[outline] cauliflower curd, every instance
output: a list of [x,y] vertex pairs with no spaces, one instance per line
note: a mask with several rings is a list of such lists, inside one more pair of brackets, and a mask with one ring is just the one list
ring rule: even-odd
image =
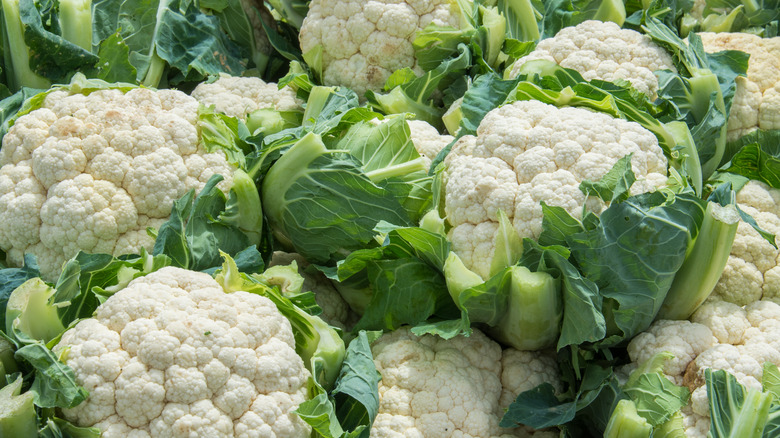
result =
[[174,201],[191,189],[200,190],[212,175],[219,174],[226,178],[218,186],[225,192],[230,187],[233,170],[222,151],[207,153],[201,144],[198,123],[198,101],[179,91],[135,88],[125,93],[119,89],[98,90],[86,95],[60,90],[48,93],[41,108],[19,118],[4,137],[0,154],[0,220],[4,225],[0,230],[0,248],[6,251],[9,264],[20,265],[26,252],[36,255],[43,278],[50,280],[56,277],[63,263],[79,251],[119,255],[138,252],[141,247],[151,248],[153,241],[145,229],[159,227],[169,216]]
[[482,121],[475,136],[464,136],[455,145],[445,161],[447,168],[445,176],[445,211],[452,228],[449,235],[453,248],[467,267],[487,279],[494,250],[494,238],[498,228],[497,210],[503,211],[510,219],[521,237],[536,238],[540,234],[543,214],[540,202],[564,208],[577,218],[584,208],[598,214],[605,204],[597,198],[588,198],[578,187],[585,180],[598,181],[623,157],[633,153],[631,164],[638,181],[631,187],[631,194],[647,193],[667,182],[667,161],[655,135],[638,124],[584,109],[569,107],[560,108],[536,101],[520,101],[489,112]]
[[710,426],[708,399],[704,375],[704,369],[724,370],[735,376],[738,382],[748,389],[762,390],[763,365],[767,362],[780,366],[780,305],[770,301],[761,300],[743,307],[723,301],[710,301],[705,303],[691,316],[690,321],[658,320],[647,331],[636,336],[628,345],[628,353],[633,363],[627,366],[630,370],[662,352],[669,352],[675,356],[665,365],[664,372],[675,384],[687,386],[691,392],[691,401],[682,411],[686,437],[706,437]]
[[616,23],[588,20],[576,26],[564,28],[553,37],[542,40],[533,52],[515,62],[510,73],[510,77],[517,77],[526,62],[541,59],[551,61],[563,67],[576,70],[588,81],[596,79],[608,81],[628,80],[635,89],[649,96],[655,96],[658,89],[658,81],[653,71],[665,69],[676,71],[671,57],[664,49],[652,42],[650,37],[629,29],[621,29]]
[[389,76],[396,70],[410,66],[416,73],[423,74],[414,56],[413,41],[417,33],[432,23],[438,26],[459,27],[460,19],[456,2],[445,0],[410,0],[402,1],[384,0],[364,1],[312,0],[299,34],[301,49],[305,53],[322,45],[322,80],[327,85],[337,85],[349,87],[361,96],[368,90],[380,90]]
[[74,408],[64,410],[65,418],[81,426],[94,426],[100,429],[104,438],[119,437],[279,437],[309,437],[310,429],[293,411],[307,398],[307,381],[310,376],[296,350],[291,324],[268,298],[245,292],[226,293],[216,281],[206,274],[169,267],[135,280],[100,306],[93,318],[83,320],[65,333],[54,351],[64,355],[64,362],[73,369],[77,380],[90,394],[86,401]]
[[740,50],[750,55],[747,77],[737,77],[737,87],[728,121],[728,139],[733,140],[758,129],[768,130],[780,129],[780,37],[764,38],[746,33],[716,33],[705,32],[699,33],[706,52],[717,52],[727,50]]
[[502,351],[501,347],[477,329],[468,337],[460,336],[446,340],[434,335],[416,336],[406,327],[384,335],[372,344],[375,365],[382,376],[379,385],[380,406],[378,415],[371,429],[371,438],[456,438],[493,438],[558,436],[553,432],[532,430],[523,428],[505,429],[498,426],[504,411],[520,392],[530,390],[544,382],[552,384],[559,392],[562,388],[554,356],[541,352],[524,352],[511,349]]

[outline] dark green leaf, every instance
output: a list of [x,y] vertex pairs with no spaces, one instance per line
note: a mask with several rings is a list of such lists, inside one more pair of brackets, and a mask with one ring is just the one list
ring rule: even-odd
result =
[[30,389],[35,395],[34,401],[37,406],[45,408],[73,408],[87,398],[88,392],[77,384],[73,370],[58,359],[56,355],[43,344],[39,342],[23,346],[15,352],[15,357],[17,361],[23,360],[29,363],[35,370],[35,377]]

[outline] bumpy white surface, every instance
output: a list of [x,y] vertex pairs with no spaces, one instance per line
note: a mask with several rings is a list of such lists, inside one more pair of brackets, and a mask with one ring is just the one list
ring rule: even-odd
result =
[[302,25],[299,36],[301,49],[305,53],[321,44],[322,50],[323,82],[328,85],[348,86],[362,96],[366,90],[380,90],[392,72],[407,66],[419,74],[423,72],[417,65],[412,44],[417,33],[431,23],[441,26],[460,26],[455,2],[444,0],[374,0],[370,1],[354,0],[313,0],[310,4],[308,13]]
[[96,91],[86,96],[61,90],[50,93],[41,108],[19,118],[3,139],[0,155],[0,220],[4,225],[0,231],[0,248],[6,251],[9,263],[20,266],[25,252],[36,254],[43,277],[51,281],[59,273],[62,263],[80,250],[117,255],[136,252],[154,243],[146,233],[146,227],[158,227],[168,218],[174,201],[191,189],[200,190],[213,174],[225,176],[219,187],[225,192],[230,187],[233,170],[222,152],[207,153],[201,145],[197,117],[198,101],[179,91],[136,88],[125,93],[117,89]]
[[216,110],[230,116],[245,120],[248,114],[259,109],[273,109],[279,111],[285,111],[302,110],[303,101],[297,98],[294,91],[288,87],[279,89],[276,83],[267,83],[258,77],[234,77],[223,74],[215,81],[211,83],[201,83],[192,91],[192,96],[206,106],[214,105]]
[[758,129],[780,129],[780,37],[765,38],[745,33],[705,33],[698,33],[707,52],[717,52],[725,50],[738,50],[750,54],[747,77],[737,77],[737,86],[728,122],[728,139],[733,140]]
[[739,382],[746,387],[760,390],[764,363],[769,362],[780,366],[780,305],[770,301],[760,300],[743,307],[723,301],[708,301],[693,314],[690,321],[657,321],[645,332],[638,335],[628,344],[628,353],[634,365],[638,365],[659,353],[666,351],[674,355],[663,371],[675,384],[687,386],[691,392],[691,402],[682,410],[687,437],[705,437],[709,429],[709,413],[704,374],[705,369],[724,370],[734,375]]
[[529,61],[540,59],[550,60],[563,67],[576,70],[587,80],[595,79],[613,81],[617,79],[628,80],[634,88],[649,96],[654,96],[658,88],[658,81],[652,71],[665,69],[676,71],[670,55],[647,36],[635,31],[621,28],[615,23],[590,20],[576,26],[564,28],[553,37],[541,41],[533,52],[518,60],[512,67],[511,77],[517,77],[523,64]]
[[[780,252],[756,232],[753,226],[740,221],[728,261],[710,299],[726,301],[740,305],[745,305],[761,299],[770,300],[780,303]],[[737,201],[741,208],[755,219],[761,228],[776,235],[780,235],[780,190],[774,189],[759,181],[750,181],[737,193]]]
[[104,438],[131,436],[136,437],[308,437],[311,429],[293,412],[306,398],[306,384],[309,374],[296,352],[291,325],[267,298],[244,292],[225,293],[218,283],[206,274],[169,267],[135,280],[99,307],[94,318],[83,320],[64,334],[55,351],[69,350],[64,361],[74,370],[77,381],[91,394],[86,401],[74,408],[64,410],[65,418],[79,425],[99,427]]
[[476,329],[469,338],[461,336],[446,340],[432,335],[416,336],[407,328],[402,328],[386,334],[372,344],[375,365],[382,376],[379,386],[380,402],[379,413],[372,428],[371,437],[378,438],[392,437],[421,438],[505,438],[519,436],[543,436],[549,432],[534,432],[523,428],[503,429],[497,425],[509,401],[522,392],[546,381],[560,388],[556,362],[542,353],[507,350],[502,353],[500,346]]
[[475,136],[464,136],[455,145],[445,161],[448,167],[445,177],[445,211],[452,228],[449,236],[455,250],[466,266],[486,278],[493,254],[498,209],[507,214],[521,237],[537,238],[541,230],[542,216],[541,200],[549,205],[562,207],[578,218],[583,207],[598,214],[605,206],[599,199],[585,197],[578,185],[585,180],[597,181],[609,171],[618,160],[633,152],[632,168],[638,179],[630,191],[635,194],[651,191],[666,183],[667,161],[654,134],[635,123],[613,118],[605,114],[571,107],[559,108],[536,101],[521,101],[490,111],[482,121]]

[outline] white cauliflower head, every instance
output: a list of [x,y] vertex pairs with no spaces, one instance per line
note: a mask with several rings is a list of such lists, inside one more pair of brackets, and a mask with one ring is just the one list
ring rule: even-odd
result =
[[459,27],[460,17],[456,2],[445,0],[383,0],[361,1],[313,0],[310,4],[308,13],[302,24],[299,37],[301,48],[304,53],[322,45],[322,76],[324,84],[350,87],[361,97],[367,90],[380,90],[392,72],[408,66],[420,75],[423,71],[417,66],[412,43],[418,32],[430,24]]
[[528,431],[523,429],[503,429],[498,426],[507,400],[512,399],[519,393],[546,381],[560,388],[557,366],[539,353],[511,351],[502,355],[501,347],[477,329],[468,337],[460,336],[447,340],[432,335],[416,336],[406,327],[382,336],[372,344],[374,361],[382,377],[379,386],[380,403],[379,412],[369,436],[377,438],[391,437],[440,438],[454,437],[467,438],[492,438],[528,435]]
[[707,301],[691,317],[691,321],[657,321],[645,332],[634,338],[628,345],[628,352],[633,365],[639,365],[659,353],[668,352],[675,356],[666,365],[664,372],[675,384],[687,386],[691,392],[691,401],[682,411],[687,436],[705,436],[709,428],[709,408],[704,373],[705,369],[724,370],[735,376],[738,382],[746,387],[760,390],[764,364],[768,362],[780,366],[780,305],[770,301],[760,300],[743,307],[723,301]]
[[[726,301],[743,306],[761,299],[780,301],[780,252],[767,242],[751,225],[740,221],[727,264],[709,299]],[[761,228],[776,235],[780,233],[780,190],[772,188],[760,181],[750,181],[737,193],[737,202],[742,209],[753,217]]]
[[266,297],[244,292],[226,293],[216,281],[206,274],[169,267],[132,281],[128,286],[111,297],[97,309],[94,318],[86,319],[64,333],[54,352],[67,352],[63,361],[73,369],[77,380],[90,394],[85,402],[63,412],[67,419],[81,426],[94,426],[100,428],[103,437],[152,436],[248,437],[253,436],[308,437],[311,429],[293,412],[307,397],[307,381],[310,375],[296,351],[291,324]]
[[454,249],[466,266],[485,278],[488,274],[493,253],[498,209],[507,214],[520,236],[535,238],[540,234],[542,219],[541,200],[550,205],[561,207],[578,217],[584,208],[599,214],[604,208],[603,202],[594,198],[587,198],[579,188],[580,183],[586,180],[598,181],[622,158],[633,152],[632,168],[638,179],[631,189],[632,195],[650,191],[666,183],[667,161],[655,135],[638,124],[584,109],[568,107],[561,108],[535,101],[520,101],[489,112],[482,121],[475,136],[464,136],[455,145],[446,159],[445,188],[445,212],[452,227],[449,236]]
[[168,218],[174,201],[191,189],[200,190],[214,173],[225,177],[219,187],[226,192],[230,186],[233,170],[222,151],[208,153],[201,144],[197,100],[179,91],[136,88],[126,92],[116,89],[99,90],[86,95],[60,90],[49,93],[40,108],[20,117],[3,138],[0,154],[0,220],[4,225],[0,231],[0,248],[6,251],[9,264],[21,265],[24,253],[36,254],[43,278],[51,280],[59,273],[62,263],[80,251],[118,255],[140,251],[141,247],[151,248],[154,240],[145,233],[146,227],[157,227]]
[[260,109],[272,109],[278,111],[287,111],[302,110],[303,101],[297,98],[295,93],[289,86],[279,89],[276,83],[267,83],[258,77],[233,77],[229,75],[223,74],[215,81],[210,83],[201,83],[193,90],[191,95],[201,103],[207,106],[214,106],[217,111],[245,121],[247,114]]
[[655,96],[658,89],[658,81],[653,71],[666,69],[676,71],[670,55],[661,47],[652,42],[650,37],[629,29],[622,29],[615,23],[589,20],[575,26],[562,29],[553,37],[540,41],[534,51],[519,60],[513,65],[510,76],[517,77],[523,64],[529,61],[542,59],[554,62],[560,66],[578,71],[587,80],[596,79],[610,81],[620,79],[629,81],[634,88],[651,97]]
[[758,129],[768,130],[780,129],[780,37],[764,38],[746,33],[716,33],[705,32],[698,33],[707,52],[717,52],[725,50],[737,50],[745,52],[750,55],[747,77],[737,77],[737,86],[728,122],[728,139],[733,140]]

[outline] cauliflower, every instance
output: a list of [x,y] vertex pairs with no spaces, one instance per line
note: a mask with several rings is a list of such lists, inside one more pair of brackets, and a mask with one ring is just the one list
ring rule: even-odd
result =
[[675,384],[687,386],[691,392],[691,401],[682,411],[687,437],[705,436],[709,428],[709,408],[704,376],[704,369],[724,370],[735,376],[738,382],[748,389],[754,388],[760,391],[764,363],[769,362],[780,366],[780,305],[770,301],[760,300],[743,307],[723,301],[708,301],[699,308],[688,321],[658,320],[645,332],[635,337],[628,345],[628,353],[633,363],[628,367],[635,367],[659,353],[666,351],[674,355],[663,370]]
[[422,74],[422,69],[417,66],[412,43],[417,32],[430,25],[459,27],[460,15],[456,2],[444,0],[402,1],[387,0],[359,1],[313,0],[301,27],[299,37],[301,49],[305,53],[322,45],[322,79],[325,84],[351,87],[360,97],[368,90],[379,91],[393,71],[407,67],[411,68],[418,74]]
[[279,89],[276,83],[266,83],[262,79],[254,77],[233,77],[223,73],[216,81],[209,83],[201,83],[190,94],[201,103],[207,106],[214,106],[216,110],[225,114],[245,121],[248,113],[261,109],[272,109],[278,111],[286,111],[301,110],[304,102],[296,97],[295,91],[288,87]]
[[750,55],[747,77],[737,77],[737,87],[728,121],[728,139],[733,140],[758,129],[768,130],[780,129],[780,37],[764,38],[746,33],[716,33],[704,32],[699,34],[706,52],[717,52],[725,50],[740,50]]
[[[764,299],[780,302],[780,252],[761,236],[755,229],[745,222],[740,222],[727,264],[710,297],[713,300],[722,300],[741,305],[746,305],[757,300]],[[741,209],[752,216],[763,229],[774,234],[780,234],[780,190],[772,188],[762,182],[753,180],[748,182],[737,194],[737,201]]]
[[36,254],[43,278],[51,280],[59,273],[62,263],[81,250],[94,253],[124,254],[137,252],[143,247],[150,248],[154,240],[147,235],[146,228],[158,228],[169,216],[173,202],[191,189],[200,190],[212,175],[221,174],[225,179],[218,187],[226,192],[231,184],[233,169],[222,151],[207,153],[201,143],[198,122],[198,101],[179,91],[135,88],[125,92],[119,89],[101,89],[85,95],[61,89],[47,94],[40,108],[18,118],[3,139],[0,155],[0,220],[4,225],[0,231],[0,248],[6,252],[9,264],[21,265],[25,253]]
[[380,403],[379,412],[371,431],[371,437],[437,438],[442,437],[482,438],[526,436],[533,431],[522,429],[501,429],[498,424],[504,410],[519,392],[531,389],[543,382],[549,382],[557,388],[561,387],[555,361],[541,353],[523,352],[508,350],[502,353],[500,346],[475,329],[470,337],[461,336],[447,340],[432,335],[416,336],[407,328],[402,328],[378,338],[372,346],[376,366],[382,377],[379,386]]
[[611,81],[618,79],[628,80],[634,88],[651,97],[655,96],[658,88],[658,81],[653,71],[666,69],[676,71],[671,57],[664,49],[652,42],[649,37],[633,30],[621,29],[616,23],[588,20],[576,26],[564,28],[553,37],[540,41],[535,50],[517,61],[512,67],[509,75],[513,78],[520,74],[522,66],[529,61],[542,59],[554,62],[563,67],[576,70],[587,80],[597,79]]
[[475,136],[465,136],[459,139],[446,159],[447,169],[444,183],[446,216],[452,227],[449,233],[453,248],[467,267],[487,279],[494,250],[494,238],[498,228],[497,215],[498,209],[507,214],[520,236],[535,238],[540,234],[542,219],[541,200],[550,205],[562,207],[575,216],[580,216],[583,207],[598,214],[604,207],[603,202],[595,198],[587,198],[578,187],[583,180],[598,180],[611,169],[618,160],[633,152],[632,167],[638,179],[630,191],[635,194],[651,191],[666,182],[667,161],[654,134],[635,123],[613,118],[605,114],[572,107],[561,108],[535,101],[520,101],[489,112],[482,121]]
[[147,436],[254,437],[265,436],[288,437],[308,437],[311,429],[293,412],[307,397],[307,384],[310,374],[295,351],[295,343],[290,323],[267,297],[240,291],[227,294],[218,283],[207,274],[168,267],[133,281],[124,289],[109,298],[96,310],[94,318],[84,319],[63,334],[60,342],[54,349],[74,371],[77,380],[90,394],[84,403],[63,411],[65,418],[81,426],[93,426],[101,429],[102,437]]

